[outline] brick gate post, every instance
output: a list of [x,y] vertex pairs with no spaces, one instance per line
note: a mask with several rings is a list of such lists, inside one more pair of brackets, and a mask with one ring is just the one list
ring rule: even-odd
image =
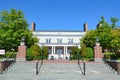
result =
[[94,47],[94,58],[95,62],[102,62],[103,61],[102,58],[103,60],[102,48],[98,42],[97,42],[95,46]]
[[16,56],[16,60],[17,62],[22,61],[26,61],[26,48],[24,40],[21,41],[23,42],[21,42],[19,47],[18,45],[18,52]]

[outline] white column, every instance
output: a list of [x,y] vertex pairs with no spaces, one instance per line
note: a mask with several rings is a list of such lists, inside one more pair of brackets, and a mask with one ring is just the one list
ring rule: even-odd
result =
[[53,47],[54,49],[54,55],[55,53],[55,46]]
[[66,55],[67,53],[67,45],[66,47]]
[[54,53],[53,49],[53,45],[52,48],[52,55]]
[[65,47],[67,46],[64,46],[64,55],[65,53]]

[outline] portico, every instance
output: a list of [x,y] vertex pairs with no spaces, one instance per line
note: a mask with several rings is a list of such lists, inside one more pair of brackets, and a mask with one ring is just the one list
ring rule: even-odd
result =
[[49,45],[45,44],[43,45],[48,47],[48,52],[49,54],[48,59],[54,58],[55,59],[66,59],[66,60],[70,58],[70,54],[72,46],[75,46],[73,45]]

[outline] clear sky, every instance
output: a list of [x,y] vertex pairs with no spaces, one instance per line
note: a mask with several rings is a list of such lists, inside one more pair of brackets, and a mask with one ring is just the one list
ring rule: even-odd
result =
[[[88,24],[89,30],[94,29],[95,29],[99,21],[101,16],[105,16],[104,17],[109,23],[110,17],[116,17],[120,19],[120,0],[0,0],[0,11],[5,10],[9,10],[12,8],[19,10],[18,9],[23,11],[25,15],[25,17],[29,24],[30,24],[33,22],[37,23],[36,24],[36,29],[39,30],[81,30],[82,32],[83,28],[83,25],[86,21]],[[120,20],[117,24],[119,25],[120,24]]]

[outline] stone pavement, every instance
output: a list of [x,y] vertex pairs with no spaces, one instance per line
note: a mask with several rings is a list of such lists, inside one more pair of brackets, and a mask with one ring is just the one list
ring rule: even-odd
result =
[[[86,73],[85,77],[84,74],[83,76],[77,63],[77,62],[72,63],[70,62],[66,63],[68,62],[63,63],[65,62],[58,62],[60,63],[55,62],[51,62],[51,63],[48,61],[44,62],[42,66],[38,75],[36,75],[36,63],[34,62],[27,62],[23,63],[23,62],[16,63],[7,71],[3,74],[0,74],[0,80],[120,80],[120,75],[115,74],[115,73],[108,68],[104,63],[100,63],[86,62]],[[81,67],[83,66],[81,63]]]

